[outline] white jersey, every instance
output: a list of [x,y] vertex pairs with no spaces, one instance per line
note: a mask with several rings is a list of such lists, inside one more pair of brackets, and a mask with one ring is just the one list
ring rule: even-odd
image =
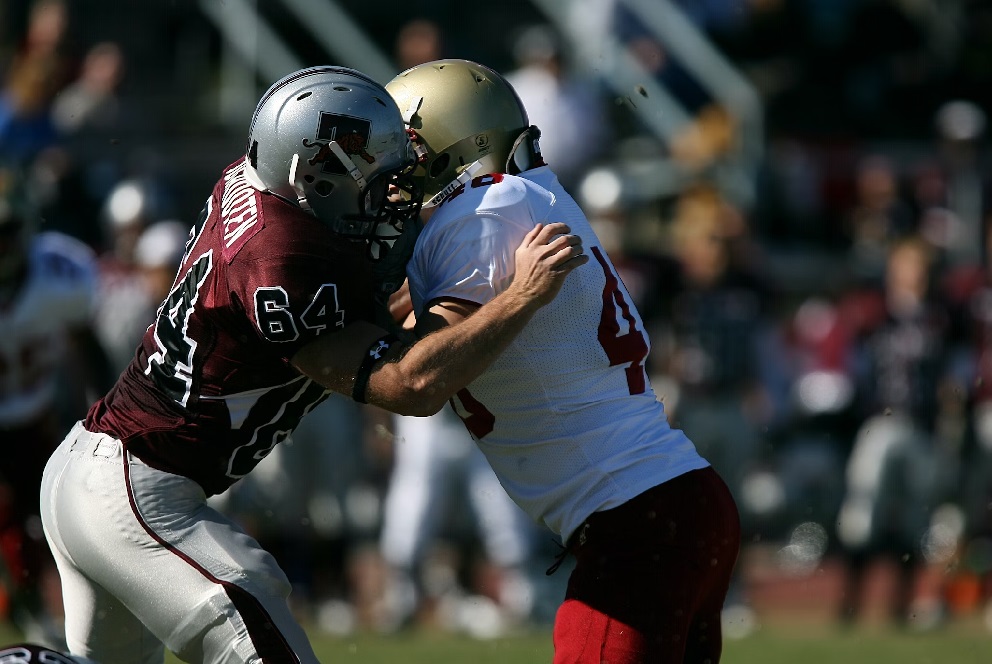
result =
[[516,247],[536,223],[564,222],[580,237],[591,260],[570,274],[557,298],[541,310],[490,368],[451,401],[488,459],[508,494],[532,517],[565,539],[592,513],[616,507],[652,487],[687,472],[708,465],[682,431],[672,429],[646,375],[644,363],[650,348],[643,321],[584,214],[547,166],[517,176],[491,175],[480,177],[447,198],[427,222],[408,267],[411,294],[417,314],[436,298],[464,300],[484,305],[512,283]]
[[58,233],[43,233],[33,237],[28,247],[28,273],[25,281],[10,303],[0,308],[0,426],[13,427],[28,423],[53,407],[60,367],[64,364],[67,330],[90,323],[97,285],[94,254],[89,247],[74,238]]

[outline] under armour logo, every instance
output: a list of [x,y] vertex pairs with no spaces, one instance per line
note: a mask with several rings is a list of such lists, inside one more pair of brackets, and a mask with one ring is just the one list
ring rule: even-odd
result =
[[384,353],[391,345],[384,340],[379,340],[377,346],[369,350],[369,356],[376,360],[382,359],[381,358]]

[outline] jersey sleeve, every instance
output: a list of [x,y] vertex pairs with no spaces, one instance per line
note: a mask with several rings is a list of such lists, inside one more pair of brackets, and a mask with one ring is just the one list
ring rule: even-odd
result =
[[458,299],[483,304],[492,299],[512,281],[514,265],[514,251],[525,230],[494,215],[457,219],[435,228],[423,238],[430,246],[411,262],[408,273],[415,310],[419,312],[428,303],[436,299]]

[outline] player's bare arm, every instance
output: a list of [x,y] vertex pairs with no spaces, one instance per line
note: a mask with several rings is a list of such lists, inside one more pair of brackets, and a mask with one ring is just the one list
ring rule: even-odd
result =
[[[470,383],[488,367],[523,328],[538,309],[554,299],[568,274],[588,261],[579,238],[571,234],[564,223],[537,226],[527,234],[515,254],[516,276],[508,289],[455,326],[438,330],[413,344],[395,343],[391,347],[379,349],[376,342],[386,334],[379,327],[366,323],[355,323],[300,350],[291,361],[300,371],[332,390],[364,400],[369,403],[403,415],[428,416],[438,412],[453,394]],[[356,375],[360,378],[369,352],[382,355],[382,360],[371,369],[363,394],[354,395]]]

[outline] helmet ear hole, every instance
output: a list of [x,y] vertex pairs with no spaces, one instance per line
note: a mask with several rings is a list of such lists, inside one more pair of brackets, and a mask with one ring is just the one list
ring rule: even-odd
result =
[[257,140],[252,140],[248,153],[248,157],[250,165],[254,168],[258,169],[258,151],[259,145]]
[[314,186],[314,190],[319,196],[326,197],[332,193],[334,189],[334,184],[326,180],[319,180]]
[[429,169],[430,177],[435,178],[439,176],[445,169],[447,169],[451,158],[449,153],[444,153],[436,158],[431,164]]

